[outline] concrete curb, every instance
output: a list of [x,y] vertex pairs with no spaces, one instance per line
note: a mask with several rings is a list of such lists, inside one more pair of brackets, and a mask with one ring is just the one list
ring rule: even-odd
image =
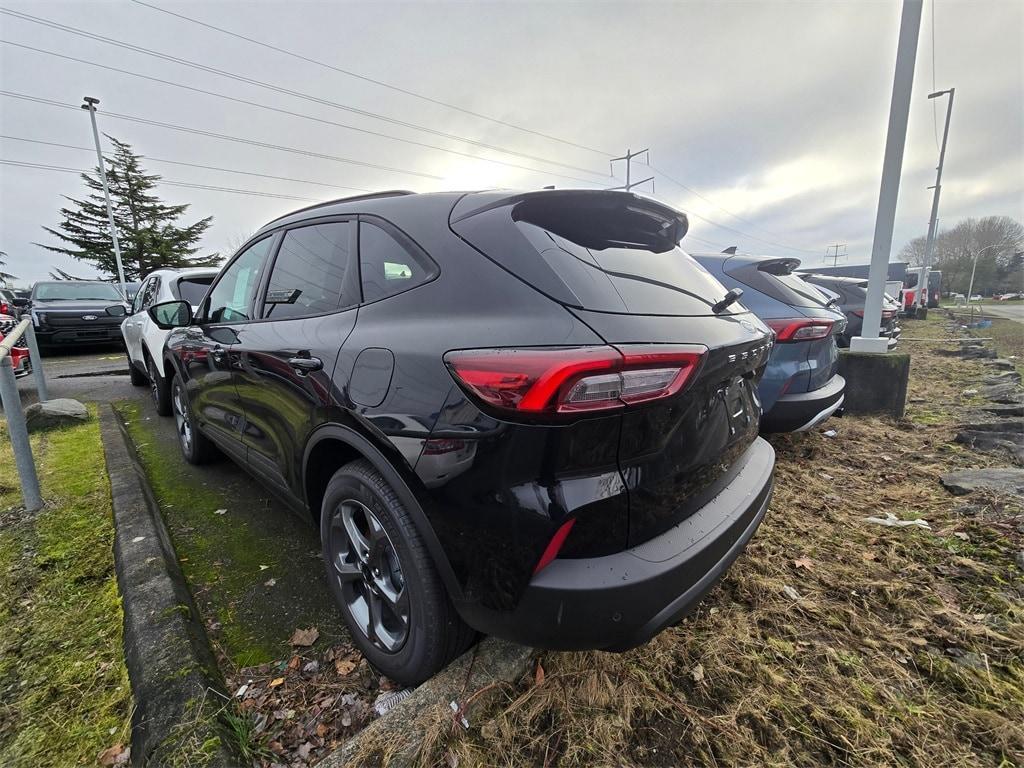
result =
[[100,427],[112,493],[115,532],[115,565],[124,611],[124,641],[126,661],[136,706],[132,722],[132,764],[154,766],[193,761],[202,754],[205,766],[232,766],[236,764],[223,744],[215,716],[227,700],[215,660],[153,495],[122,424],[111,406],[100,406]]
[[513,682],[526,672],[535,653],[532,649],[488,637],[432,678],[421,685],[406,699],[358,733],[340,748],[317,764],[317,768],[340,768],[367,763],[385,765],[391,768],[406,768],[417,763],[420,749],[428,730],[445,720],[454,722],[455,716],[450,707],[450,702],[455,701],[463,709],[459,716],[466,717],[473,726],[473,706],[485,701],[483,696],[470,702],[470,698],[500,684]]

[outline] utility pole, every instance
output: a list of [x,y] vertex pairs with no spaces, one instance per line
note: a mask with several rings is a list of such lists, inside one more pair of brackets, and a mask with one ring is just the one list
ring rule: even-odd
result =
[[622,190],[629,191],[634,187],[648,182],[652,182],[652,193],[654,188],[654,176],[649,177],[636,182],[631,182],[631,162],[633,158],[646,154],[649,164],[649,152],[647,148],[634,153],[627,149],[627,153],[621,157],[611,159],[609,162],[612,175],[614,175],[614,163],[620,161],[625,161],[626,167],[626,183],[622,186],[609,188],[615,190]]
[[896,61],[877,211],[873,239],[869,278],[861,335],[853,338],[850,347],[852,352],[884,353],[888,351],[888,339],[880,336],[882,298],[887,277],[906,136],[922,10],[922,0],[903,0]]
[[122,297],[127,298],[126,284],[123,267],[110,196],[104,161],[101,149],[95,113],[95,107],[100,101],[93,97],[86,96],[81,108],[89,112],[104,194],[106,203],[110,233],[112,240],[115,256]]
[[[846,244],[835,244],[826,248],[826,254],[824,260],[832,259],[833,263],[833,267],[837,265],[841,257],[844,261],[847,257],[847,253],[845,252]],[[834,249],[834,253],[830,256],[827,252],[830,249]],[[844,252],[840,254],[839,249],[844,248]]]
[[923,299],[922,306],[927,308],[930,295],[929,282],[929,276],[938,222],[937,216],[941,189],[941,181],[954,96],[955,88],[929,94],[928,99],[933,99],[948,94],[947,110],[937,170],[936,182],[933,188],[934,192],[924,257],[921,294]]

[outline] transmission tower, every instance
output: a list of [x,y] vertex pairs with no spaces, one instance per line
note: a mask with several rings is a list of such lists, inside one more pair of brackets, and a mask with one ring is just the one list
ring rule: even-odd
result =
[[614,158],[609,161],[611,173],[614,177],[614,162],[625,161],[626,167],[626,175],[625,184],[621,186],[609,188],[615,190],[624,190],[629,191],[634,187],[651,181],[652,186],[651,190],[654,191],[654,176],[649,177],[635,182],[631,182],[631,160],[641,155],[647,155],[647,161],[649,165],[649,152],[647,148],[634,153],[627,149],[627,153],[623,156],[618,158]]
[[[840,260],[845,262],[848,257],[847,248],[846,244],[836,244],[827,247],[824,259],[827,263],[830,259],[832,262],[831,266],[835,267],[839,262]],[[841,248],[843,252],[839,252]],[[828,252],[832,250],[832,254]]]

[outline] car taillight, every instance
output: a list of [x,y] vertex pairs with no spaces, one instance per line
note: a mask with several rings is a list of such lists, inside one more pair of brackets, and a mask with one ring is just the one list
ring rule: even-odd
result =
[[443,358],[456,380],[471,394],[491,407],[524,415],[587,412],[613,409],[676,395],[692,378],[708,349],[698,345],[623,345],[564,348],[537,348],[462,350],[449,352]]
[[548,565],[556,558],[575,522],[575,518],[571,518],[560,526],[548,544],[537,563],[534,570],[533,575],[536,575]]
[[[892,319],[896,316],[897,312],[894,310],[882,310],[881,317],[882,321],[887,321]],[[864,314],[864,310],[856,310],[852,313],[857,316],[863,318]]]
[[835,321],[806,318],[794,318],[792,319],[769,319],[764,321],[776,332],[776,341],[782,343],[821,339],[827,337],[831,334]]
[[0,314],[11,314],[10,309],[8,303],[4,302],[0,302]]

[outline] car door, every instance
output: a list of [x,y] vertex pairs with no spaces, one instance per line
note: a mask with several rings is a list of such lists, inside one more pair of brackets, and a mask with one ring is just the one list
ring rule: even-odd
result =
[[244,422],[236,388],[237,357],[232,357],[232,350],[237,341],[239,332],[253,319],[256,290],[261,282],[266,263],[277,239],[274,234],[246,246],[221,273],[206,297],[193,324],[183,329],[178,344],[181,372],[191,407],[198,426],[208,437],[241,462],[245,462],[245,449],[240,441]]
[[133,300],[131,307],[131,313],[122,323],[122,333],[129,358],[140,365],[144,365],[141,344],[143,329],[148,320],[145,310],[148,306],[144,302],[150,287],[160,279],[155,276],[150,276],[140,287]]
[[242,437],[251,471],[300,501],[302,497],[301,460],[307,438],[313,429],[326,420],[333,400],[331,375],[340,349],[355,325],[359,295],[358,270],[354,263],[357,233],[355,218],[341,217],[298,225],[284,231],[262,288],[258,319],[237,328],[238,338],[232,353],[238,358],[237,388],[245,420]]

